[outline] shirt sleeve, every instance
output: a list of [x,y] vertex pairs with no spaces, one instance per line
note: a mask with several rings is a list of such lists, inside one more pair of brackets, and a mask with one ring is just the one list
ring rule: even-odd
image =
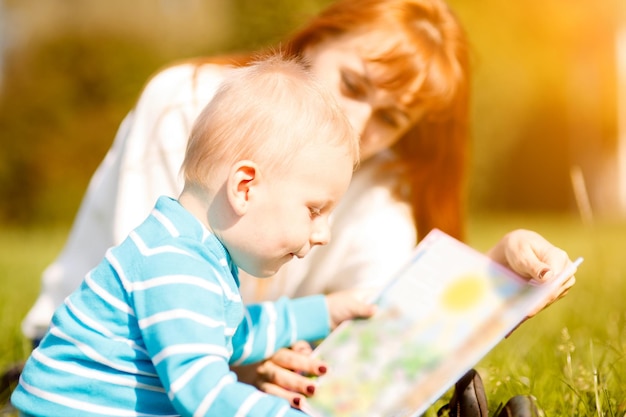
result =
[[[301,412],[291,408],[288,402],[280,398],[262,393],[252,386],[238,382],[234,373],[229,370],[229,363],[235,348],[252,338],[260,343],[252,343],[252,357],[265,357],[273,352],[269,347],[284,347],[295,337],[325,335],[328,329],[327,325],[322,325],[312,333],[304,325],[300,331],[296,326],[308,319],[309,314],[324,318],[327,314],[324,299],[318,297],[294,302],[284,300],[278,303],[258,306],[253,313],[246,315],[246,324],[240,325],[235,319],[242,316],[244,308],[238,293],[227,291],[218,266],[208,268],[205,262],[182,254],[166,252],[150,260],[148,279],[140,284],[132,286],[132,303],[144,342],[159,376],[176,410],[183,416],[233,416],[237,415],[258,416],[303,416]],[[262,337],[275,332],[276,342],[269,345]]]
[[299,340],[314,342],[327,336],[330,331],[330,319],[325,298],[322,294],[295,299],[280,298],[275,302],[268,302],[248,305],[244,320],[233,338],[234,352],[230,362],[234,365],[243,365],[258,362],[273,355],[279,348],[289,346]]

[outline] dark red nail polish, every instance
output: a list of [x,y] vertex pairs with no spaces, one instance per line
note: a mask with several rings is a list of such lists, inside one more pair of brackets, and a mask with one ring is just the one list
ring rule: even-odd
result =
[[316,393],[315,392],[315,387],[314,385],[310,385],[306,387],[306,389],[307,393],[312,394]]
[[300,398],[298,397],[294,397],[292,401],[295,406],[299,406],[300,404]]
[[327,370],[326,366],[319,366],[318,370],[321,374],[325,374],[327,371]]

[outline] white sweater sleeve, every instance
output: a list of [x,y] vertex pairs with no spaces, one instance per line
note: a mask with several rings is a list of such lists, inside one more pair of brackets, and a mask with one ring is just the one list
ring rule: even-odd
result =
[[179,65],[160,72],[147,84],[135,107],[122,122],[112,146],[93,176],[83,199],[66,243],[61,253],[43,273],[40,295],[22,323],[22,329],[25,336],[31,338],[39,338],[45,333],[54,310],[80,283],[86,273],[100,262],[107,248],[120,243],[147,215],[160,194],[177,197],[183,185],[178,172],[183,159],[189,133],[195,117],[212,97],[227,68],[209,64],[201,67],[190,65]]

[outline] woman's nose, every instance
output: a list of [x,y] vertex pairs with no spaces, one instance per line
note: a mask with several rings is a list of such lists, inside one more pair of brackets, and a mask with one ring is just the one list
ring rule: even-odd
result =
[[344,99],[342,103],[341,103],[344,113],[350,122],[355,131],[362,135],[368,122],[372,115],[372,106],[366,101],[360,101],[349,99]]

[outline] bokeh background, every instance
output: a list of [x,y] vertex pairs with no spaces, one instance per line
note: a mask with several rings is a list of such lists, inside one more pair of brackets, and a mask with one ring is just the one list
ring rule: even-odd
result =
[[[70,224],[91,176],[113,140],[116,129],[151,74],[175,60],[276,44],[332,0],[0,0],[0,223],[15,225]],[[626,142],[626,114],[626,2],[622,0],[448,0],[465,25],[472,43],[473,74],[472,117],[473,150],[470,173],[470,210],[474,213],[507,212],[559,212],[592,217],[626,217],[626,162],[620,162],[620,142]]]
[[[447,0],[464,23],[471,40],[473,74],[472,115],[473,152],[469,171],[469,244],[485,251],[508,230],[519,227],[537,230],[573,257],[585,256],[574,288],[565,299],[525,324],[477,365],[485,382],[491,410],[514,394],[536,394],[547,416],[624,416],[626,412],[626,314],[623,300],[626,289],[626,23],[626,0]],[[0,335],[0,372],[27,357],[32,347],[22,334],[19,326],[39,291],[41,271],[59,254],[90,178],[111,144],[118,126],[152,73],[177,60],[274,45],[333,0],[0,0]],[[5,399],[0,391],[0,416],[14,417],[16,413],[1,407]]]

